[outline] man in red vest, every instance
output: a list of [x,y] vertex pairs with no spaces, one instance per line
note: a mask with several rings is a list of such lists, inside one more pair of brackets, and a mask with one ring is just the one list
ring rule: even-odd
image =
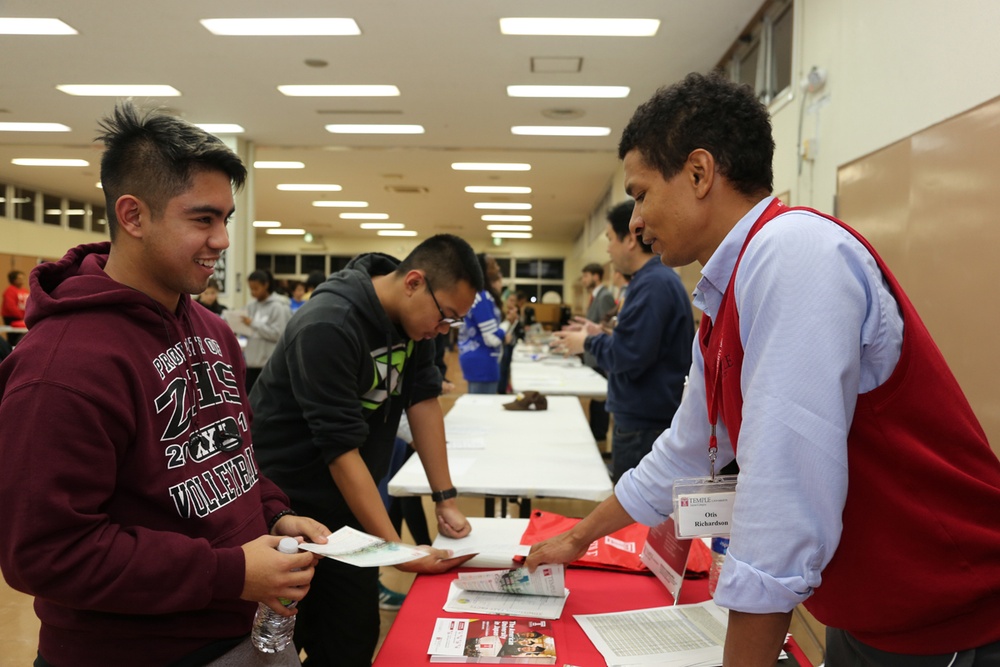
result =
[[732,515],[730,548],[715,595],[716,603],[730,610],[725,656],[727,667],[774,665],[794,608],[801,602],[827,627],[827,666],[996,665],[1000,659],[1000,463],[949,368],[898,282],[865,239],[839,221],[809,209],[789,208],[771,196],[773,143],[768,112],[751,91],[716,76],[693,75],[659,92],[637,110],[620,140],[627,192],[637,201],[630,227],[672,267],[697,261],[704,267],[693,303],[704,311],[686,395],[671,424],[639,466],[621,478],[614,495],[570,531],[533,547],[527,566],[576,560],[594,539],[635,521],[654,526],[671,514],[674,479],[710,475],[735,458],[740,468]]

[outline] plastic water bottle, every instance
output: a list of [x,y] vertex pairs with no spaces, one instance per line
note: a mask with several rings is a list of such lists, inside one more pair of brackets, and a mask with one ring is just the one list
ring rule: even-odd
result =
[[[254,646],[263,653],[275,653],[283,650],[292,640],[296,620],[294,616],[286,617],[278,614],[264,603],[259,603],[252,628],[251,637]],[[278,546],[278,551],[285,554],[293,554],[298,552],[298,543],[293,537],[283,537]],[[284,598],[278,598],[281,603],[290,609],[297,603]]]
[[729,547],[730,538],[718,537],[714,537],[711,541],[711,554],[712,560],[710,569],[708,586],[710,595],[714,597],[721,570]]

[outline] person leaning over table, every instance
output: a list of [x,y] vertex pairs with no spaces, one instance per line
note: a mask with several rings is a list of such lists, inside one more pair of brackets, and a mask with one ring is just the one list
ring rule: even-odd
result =
[[102,122],[101,178],[106,199],[111,242],[77,246],[58,262],[41,264],[31,272],[30,334],[0,367],[0,423],[5,424],[0,456],[0,498],[6,514],[0,524],[0,568],[11,587],[33,596],[40,627],[37,666],[181,665],[299,665],[294,650],[266,656],[253,649],[249,635],[259,601],[288,617],[279,597],[300,601],[308,590],[316,558],[307,552],[287,556],[276,550],[282,534],[324,543],[330,530],[314,520],[289,514],[288,498],[257,470],[249,428],[251,414],[243,386],[244,367],[239,343],[225,322],[189,298],[205,288],[228,241],[227,223],[234,210],[233,186],[242,187],[247,173],[239,158],[216,137],[171,115],[139,112],[127,101]]
[[866,241],[839,221],[807,208],[789,208],[771,196],[773,143],[768,112],[750,89],[714,76],[693,75],[659,91],[636,111],[619,142],[627,192],[637,200],[631,226],[672,267],[698,261],[703,268],[694,303],[705,312],[695,345],[688,392],[670,427],[639,466],[619,480],[613,495],[571,531],[533,546],[527,565],[572,561],[592,540],[636,520],[652,527],[670,515],[673,479],[709,474],[710,423],[717,423],[718,468],[735,457],[740,466],[729,551],[714,600],[730,610],[725,650],[725,666],[773,665],[796,605],[803,603],[827,627],[826,667],[865,665],[997,665],[1000,657],[1000,464],[950,370],[900,285]]
[[[416,449],[433,492],[439,533],[454,538],[467,536],[472,528],[458,508],[448,466],[442,409],[438,401],[442,381],[434,362],[435,338],[464,317],[484,283],[474,251],[463,239],[442,233],[422,242],[402,262],[382,253],[361,254],[319,286],[292,318],[251,393],[254,442],[261,467],[290,497],[293,510],[319,518],[333,529],[350,526],[389,541],[400,541],[376,486],[388,469],[402,412],[405,408]],[[347,667],[370,664],[379,637],[378,568],[358,568],[325,558],[317,567],[313,594],[300,605],[294,644],[307,652],[307,665]],[[428,556],[396,567],[409,572],[443,572],[469,558],[446,560],[449,554],[428,547]]]

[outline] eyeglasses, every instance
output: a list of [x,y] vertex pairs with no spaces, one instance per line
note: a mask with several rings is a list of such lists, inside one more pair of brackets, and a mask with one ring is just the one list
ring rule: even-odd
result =
[[462,325],[464,319],[460,318],[447,317],[437,300],[428,277],[424,275],[427,290],[431,297],[441,316],[441,318],[438,325],[447,325],[450,327],[458,327]]

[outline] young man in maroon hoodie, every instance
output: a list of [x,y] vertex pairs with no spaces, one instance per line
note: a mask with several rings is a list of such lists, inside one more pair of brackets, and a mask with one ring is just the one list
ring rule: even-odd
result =
[[107,205],[111,242],[73,247],[62,260],[38,266],[30,275],[29,334],[0,368],[0,421],[5,425],[0,457],[0,502],[7,513],[0,525],[0,566],[9,585],[33,596],[41,624],[37,665],[109,665],[300,664],[294,649],[269,657],[254,651],[248,638],[258,601],[285,615],[292,615],[277,598],[302,599],[308,590],[316,559],[307,552],[287,556],[276,551],[281,534],[323,543],[329,531],[319,522],[290,513],[287,497],[257,471],[250,434],[251,413],[244,387],[245,367],[236,337],[221,319],[192,302],[189,294],[202,292],[228,242],[227,223],[234,210],[233,187],[242,187],[247,172],[237,156],[216,138],[179,119],[154,113],[143,116],[126,102],[102,123],[103,156],[101,174]]

